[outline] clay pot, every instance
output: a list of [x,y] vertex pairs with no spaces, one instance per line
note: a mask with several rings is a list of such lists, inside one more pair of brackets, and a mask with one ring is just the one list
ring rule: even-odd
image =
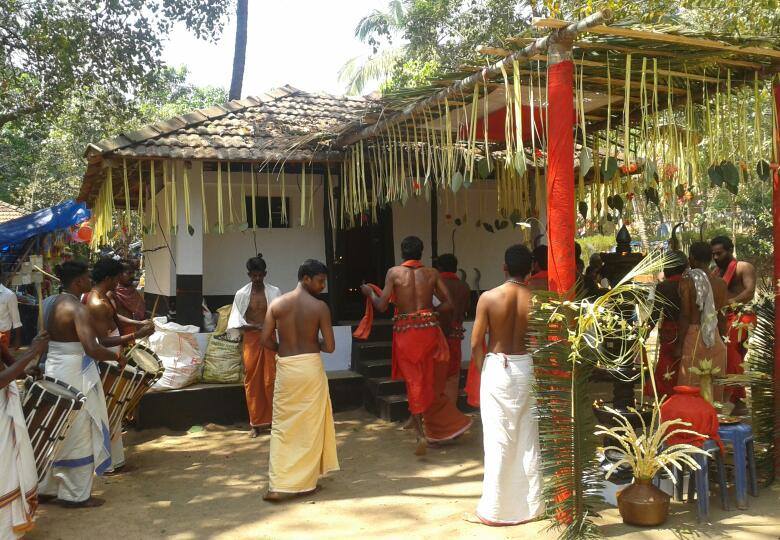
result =
[[653,485],[650,480],[643,480],[635,479],[633,483],[617,493],[618,508],[624,523],[641,526],[657,526],[665,522],[668,516],[670,496]]

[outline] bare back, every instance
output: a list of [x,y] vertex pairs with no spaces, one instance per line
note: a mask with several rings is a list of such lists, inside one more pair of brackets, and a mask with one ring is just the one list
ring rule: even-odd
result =
[[[285,294],[273,301],[267,311],[263,331],[263,342],[267,344],[274,330],[278,330],[279,339],[278,352],[280,357],[293,356],[303,354],[324,352],[332,352],[334,348],[334,339],[329,308],[326,304],[299,287],[293,291]],[[320,345],[319,334],[322,333],[324,345]]]
[[89,321],[89,314],[87,308],[82,304],[74,296],[67,294],[61,294],[55,301],[49,312],[48,318],[45,322],[45,328],[49,333],[51,340],[57,342],[79,342],[80,340],[77,331],[77,321]]
[[527,353],[526,333],[531,303],[531,291],[525,286],[511,283],[506,283],[483,294],[480,298],[477,308],[477,319],[484,321],[479,324],[475,321],[475,327],[479,325],[478,332],[483,333],[482,324],[487,324],[485,329],[489,335],[487,352],[508,354],[523,354]]
[[412,313],[422,310],[433,310],[433,297],[435,292],[438,298],[443,299],[449,297],[443,282],[437,270],[429,267],[411,268],[397,265],[389,270],[386,279],[386,288],[391,286],[395,301],[395,305],[399,313]]
[[471,291],[468,285],[463,280],[449,279],[445,279],[443,282],[449,294],[453,309],[451,313],[443,315],[440,320],[443,331],[447,334],[451,329],[462,327],[463,321],[470,306],[471,296]]

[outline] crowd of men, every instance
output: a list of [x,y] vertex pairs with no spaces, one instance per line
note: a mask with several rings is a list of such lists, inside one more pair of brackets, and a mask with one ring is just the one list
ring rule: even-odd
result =
[[[93,476],[124,467],[121,432],[110,441],[105,402],[96,362],[124,362],[120,348],[154,331],[132,286],[132,266],[107,259],[96,262],[90,274],[86,263],[68,262],[56,268],[63,292],[48,299],[44,307],[45,329],[16,361],[8,352],[6,333],[0,342],[7,367],[0,374],[0,466],[15,473],[0,481],[0,534],[9,529],[20,535],[31,526],[37,492],[39,502],[55,501],[65,507],[97,506],[103,502],[91,496]],[[329,307],[318,297],[327,285],[327,267],[317,260],[307,260],[299,267],[297,288],[285,294],[265,280],[268,268],[261,254],[246,262],[250,283],[236,292],[227,331],[243,335],[244,384],[252,437],[270,429],[269,484],[263,499],[274,502],[317,491],[319,476],[339,469],[328,383],[320,354],[334,352],[335,343]],[[514,525],[538,518],[543,512],[538,426],[534,413],[533,362],[525,332],[535,290],[547,289],[547,247],[542,245],[532,251],[520,244],[507,248],[503,268],[507,280],[479,296],[471,337],[470,402],[481,407],[485,463],[482,497],[471,520],[490,525]],[[415,455],[425,454],[429,446],[451,443],[472,427],[472,419],[457,409],[464,319],[471,306],[471,291],[457,276],[457,260],[451,253],[438,256],[435,269],[423,265],[423,241],[411,235],[401,242],[402,263],[388,270],[383,289],[369,283],[360,287],[366,298],[366,315],[354,336],[365,339],[370,333],[374,310],[385,311],[393,304],[392,376],[405,381],[411,416],[407,427],[416,433]],[[733,329],[751,323],[750,314],[735,308],[752,300],[756,280],[753,265],[734,259],[731,240],[718,236],[709,244],[693,243],[688,256],[674,250],[656,292],[665,299],[658,324],[662,352],[655,379],[660,393],[671,394],[677,384],[697,385],[697,375],[690,369],[705,357],[727,373],[739,373],[743,362],[745,333]],[[29,483],[29,461],[18,457],[27,453],[17,389],[12,383],[32,361],[45,352],[44,372],[75,387],[88,397],[44,481],[36,488]],[[598,260],[591,260],[587,271],[577,252],[578,273],[582,273],[585,294],[598,294],[601,284]],[[716,396],[734,402],[736,415],[744,411],[744,392],[728,387]],[[0,301],[0,324],[13,327],[14,318],[3,313]]]

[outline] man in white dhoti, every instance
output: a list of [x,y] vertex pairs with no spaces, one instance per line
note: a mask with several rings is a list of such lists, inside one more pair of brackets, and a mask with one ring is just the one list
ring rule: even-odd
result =
[[111,466],[110,437],[106,404],[97,367],[95,361],[121,361],[121,355],[106,348],[98,342],[92,320],[86,307],[79,302],[79,297],[90,289],[91,284],[86,263],[70,261],[56,267],[56,271],[64,290],[51,306],[45,324],[51,338],[45,368],[46,374],[75,387],[86,396],[86,404],[77,414],[61,446],[54,457],[54,463],[40,485],[41,503],[56,498],[63,507],[99,506],[105,501],[91,496],[93,473],[102,474]]
[[32,365],[46,348],[48,337],[45,332],[35,338],[27,351],[17,359],[12,358],[4,343],[0,343],[0,509],[0,540],[12,540],[21,537],[33,527],[34,516],[37,505],[37,491],[38,483],[36,465],[21,405],[18,387],[15,380],[22,374],[28,365]]
[[[532,392],[533,378],[533,360],[527,349],[526,330],[532,296],[525,279],[531,268],[532,253],[524,246],[515,244],[506,250],[504,268],[507,278],[504,284],[482,294],[478,302],[471,339],[472,357],[477,369],[481,371],[480,402],[485,456],[483,493],[476,512],[476,519],[466,519],[494,526],[516,525],[538,518],[544,511],[542,496],[542,475],[540,460],[538,426],[534,410],[535,404]],[[483,347],[486,335],[488,336],[487,352]]]
[[[306,260],[300,268],[298,274],[299,283],[295,290],[279,297],[268,307],[261,337],[262,346],[278,351],[273,406],[269,464],[269,488],[263,499],[267,501],[278,501],[286,497],[303,495],[317,491],[320,476],[339,469],[336,448],[335,430],[327,378],[319,352],[332,353],[335,349],[335,342],[328,305],[315,297],[325,289],[328,268],[319,261]],[[273,337],[278,328],[279,344]]]
[[[132,343],[136,340],[151,335],[154,331],[154,324],[150,321],[136,321],[122,317],[123,322],[136,326],[136,330],[125,335],[120,335],[118,325],[119,321],[115,307],[109,296],[119,283],[120,276],[124,270],[122,263],[111,258],[103,258],[95,263],[92,270],[92,279],[95,284],[83,300],[89,312],[91,320],[100,344],[114,352],[119,352],[122,346]],[[107,474],[115,473],[126,466],[121,424],[124,414],[118,414],[113,425],[109,426],[111,435],[111,454],[112,462]]]

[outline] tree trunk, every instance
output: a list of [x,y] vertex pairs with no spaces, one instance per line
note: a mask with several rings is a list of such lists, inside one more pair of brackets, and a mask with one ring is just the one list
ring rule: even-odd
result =
[[248,0],[238,0],[236,14],[236,34],[233,65],[231,84],[229,94],[229,99],[232,100],[241,98],[242,87],[245,64],[247,36],[248,4]]

